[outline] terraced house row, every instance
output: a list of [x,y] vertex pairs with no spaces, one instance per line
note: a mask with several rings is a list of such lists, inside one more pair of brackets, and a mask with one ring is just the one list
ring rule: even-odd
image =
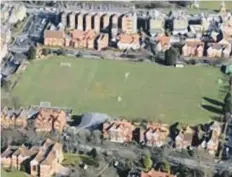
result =
[[[146,123],[141,122],[137,122],[133,123],[127,120],[123,119],[115,119],[111,120],[107,119],[101,120],[103,115],[99,114],[94,120],[94,121],[100,122],[104,125],[102,131],[104,138],[110,141],[118,143],[129,143],[133,141],[143,144],[147,146],[155,146],[160,147],[166,144],[170,144],[177,149],[184,149],[190,147],[198,148],[207,149],[210,154],[214,155],[217,153],[219,144],[219,138],[222,132],[221,123],[214,121],[204,125],[208,128],[203,128],[202,125],[191,126],[178,124],[170,126],[166,124],[150,122]],[[40,132],[50,132],[55,130],[61,133],[66,128],[64,127],[69,126],[67,122],[71,115],[65,111],[60,109],[50,108],[40,108],[35,111],[30,111],[29,109],[25,109],[17,112],[17,111],[8,110],[7,108],[3,108],[1,115],[1,128],[17,127],[26,128],[28,119],[33,120],[35,131]],[[92,126],[91,120],[83,120],[86,121],[91,121],[89,122]],[[81,119],[86,119],[84,115]],[[100,119],[99,121],[96,119]]]
[[[198,148],[207,149],[210,154],[214,155],[218,150],[219,142],[219,138],[221,134],[221,127],[220,123],[216,122],[212,122],[208,125],[209,129],[206,131],[202,131],[204,130],[198,131],[202,128],[197,129],[196,131],[196,127],[192,127],[187,125],[183,126],[175,127],[175,129],[171,128],[167,124],[155,123],[148,123],[142,125],[138,123],[132,123],[126,120],[112,120],[114,121],[105,122],[103,125],[103,134],[105,138],[113,142],[122,143],[129,143],[133,141],[136,141],[143,144],[147,146],[155,146],[160,147],[171,142],[176,149],[184,149],[188,147],[193,147]],[[204,134],[204,137],[199,137],[200,132]]]

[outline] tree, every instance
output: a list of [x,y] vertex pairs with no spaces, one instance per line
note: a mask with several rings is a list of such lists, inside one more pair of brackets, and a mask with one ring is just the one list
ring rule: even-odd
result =
[[170,173],[170,165],[168,161],[166,160],[164,160],[161,164],[160,169],[161,167],[162,171]]
[[93,142],[97,144],[100,144],[102,139],[101,140],[101,135],[102,135],[101,131],[97,130],[94,130],[92,133],[91,139],[92,141]]
[[36,57],[36,50],[35,46],[31,46],[28,52],[28,59],[31,60],[35,59]]
[[174,66],[172,65],[176,64],[176,62],[179,58],[179,54],[177,50],[173,47],[170,47],[169,49],[165,51],[165,64],[169,66]]
[[152,167],[152,161],[150,157],[151,156],[146,155],[143,160],[143,164],[147,171],[148,170]]
[[45,48],[43,49],[42,50],[42,54],[46,56],[48,55],[50,51],[48,51],[50,50]]

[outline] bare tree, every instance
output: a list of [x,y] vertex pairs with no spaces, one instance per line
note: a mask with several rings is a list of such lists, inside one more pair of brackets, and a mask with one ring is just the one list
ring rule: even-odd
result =
[[94,130],[92,133],[91,137],[91,141],[97,144],[100,144],[102,141],[102,137],[101,139],[102,134],[101,131],[97,130]]

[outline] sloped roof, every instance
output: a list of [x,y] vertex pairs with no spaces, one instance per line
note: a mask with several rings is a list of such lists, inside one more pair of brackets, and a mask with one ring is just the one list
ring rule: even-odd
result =
[[169,174],[166,172],[156,171],[153,169],[150,170],[150,171],[146,173],[147,172],[141,172],[141,177],[175,177],[177,176]]
[[46,30],[44,33],[44,37],[47,38],[56,38],[63,39],[65,36],[65,32],[63,31],[56,31]]
[[78,128],[88,128],[93,126],[98,125],[105,122],[105,121],[109,119],[109,116],[107,114],[101,113],[85,113],[82,115],[82,119],[81,122],[78,126]]

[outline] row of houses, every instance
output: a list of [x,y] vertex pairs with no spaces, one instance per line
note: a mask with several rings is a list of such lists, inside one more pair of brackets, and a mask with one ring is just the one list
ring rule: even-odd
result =
[[[219,137],[221,134],[221,126],[218,122],[214,122],[209,125],[209,130],[203,130],[204,137],[200,138],[194,139],[198,133],[198,131],[196,131],[196,127],[184,126],[177,128],[178,134],[173,133],[173,132],[167,124],[155,123],[148,123],[143,126],[137,125],[139,124],[134,124],[124,119],[120,119],[109,121],[105,118],[104,121],[99,121],[104,124],[102,130],[104,138],[109,140],[113,142],[124,143],[128,143],[134,141],[144,144],[148,146],[155,146],[160,147],[163,145],[168,143],[169,137],[172,139],[173,145],[176,149],[181,149],[193,146],[194,147],[198,147],[207,148],[210,154],[214,154],[218,151]],[[38,132],[49,132],[55,130],[62,132],[67,125],[67,121],[69,116],[68,113],[63,110],[58,109],[46,108],[42,108],[30,115],[26,110],[22,110],[17,113],[10,111],[12,110],[2,109],[1,118],[1,126],[5,128],[14,126],[26,128],[28,118],[33,119],[35,130]],[[100,118],[98,116],[93,120],[96,121]],[[85,120],[90,122],[90,120]]]
[[[182,56],[187,57],[197,57],[195,58],[207,57],[211,59],[216,58],[230,58],[232,50],[232,41],[231,41],[224,39],[224,38],[217,42],[215,41],[209,42],[205,42],[199,39],[193,38],[186,38],[184,42],[185,43],[181,45],[181,52]],[[165,36],[159,36],[155,37],[155,41],[157,42],[156,49],[156,51],[165,51],[171,47],[172,45],[171,41],[171,37],[168,37],[164,35]]]
[[[44,45],[49,46],[57,46],[61,47],[66,46],[64,47],[81,48],[96,49],[100,51],[109,47],[109,35],[106,33],[102,33],[98,34],[93,30],[84,31],[80,30],[73,30],[68,33],[70,34],[65,34],[65,32],[60,30],[58,31],[46,30],[44,33]],[[141,45],[141,39],[140,35],[136,34],[129,34],[123,33],[119,35],[118,34],[117,46],[120,50],[131,49],[137,50],[140,49]]]
[[51,140],[52,139],[48,139],[44,142],[43,142],[42,146],[33,146],[29,148],[24,145],[19,146],[21,147],[8,146],[6,150],[4,150],[1,154],[1,163],[2,167],[6,169],[25,170],[30,176],[37,177],[37,176],[42,177],[49,177],[55,174],[62,167],[61,164],[64,158],[63,152],[61,144]]
[[102,30],[111,29],[113,25],[117,28],[120,28],[121,31],[128,34],[135,33],[137,32],[137,17],[135,13],[117,13],[97,12],[89,12],[85,11],[87,12],[69,12],[71,13],[63,12],[61,14],[61,20],[60,20],[63,27],[70,29],[76,29],[85,31],[89,30],[93,30],[97,33],[100,33]]
[[28,119],[33,119],[35,130],[38,132],[49,132],[53,130],[55,130],[61,133],[67,124],[67,120],[69,116],[64,110],[55,109],[49,108],[42,108],[37,111],[33,112],[30,112],[30,111],[26,109],[21,109],[20,111],[10,110],[6,109],[8,108],[3,108],[1,112],[1,127],[5,128],[14,127],[25,128],[27,125]]
[[67,34],[66,35],[64,31],[56,31],[46,30],[44,33],[44,45],[49,46],[69,47],[78,48],[84,48],[101,50],[107,47],[108,47],[109,39],[107,38],[109,38],[108,34],[106,34],[102,33],[98,34],[93,30],[84,31],[80,30],[73,30]]
[[[147,123],[146,127],[137,126],[126,120],[115,120],[108,122],[103,123],[103,134],[105,138],[113,142],[122,143],[128,143],[133,141],[137,141],[146,145],[147,146],[155,146],[160,147],[163,145],[168,143],[168,137],[173,137],[172,133],[173,133],[170,129],[168,125],[164,124],[156,123]],[[194,146],[196,147],[203,148],[208,150],[210,154],[214,155],[218,151],[219,141],[219,137],[221,134],[221,126],[218,122],[214,122],[210,126],[209,132],[205,132],[208,136],[198,141],[194,139],[194,135],[195,137],[197,132],[192,127],[188,126],[181,127],[178,131],[178,133],[173,139],[174,143],[173,146],[177,149],[183,149]]]

